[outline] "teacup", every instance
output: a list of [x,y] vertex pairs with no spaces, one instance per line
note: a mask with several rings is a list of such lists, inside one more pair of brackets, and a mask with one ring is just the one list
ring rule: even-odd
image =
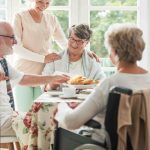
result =
[[72,87],[64,87],[63,89],[62,87],[63,96],[66,97],[75,97],[76,95],[76,88]]

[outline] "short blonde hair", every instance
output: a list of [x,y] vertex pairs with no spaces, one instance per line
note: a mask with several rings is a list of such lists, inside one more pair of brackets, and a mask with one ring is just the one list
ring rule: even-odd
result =
[[144,41],[142,37],[143,33],[139,28],[132,24],[125,24],[121,23],[123,24],[115,24],[109,27],[105,34],[105,47],[109,50],[114,49],[119,58],[119,61],[124,61],[130,63],[134,63],[138,60],[141,60],[143,51],[144,51],[145,45]]

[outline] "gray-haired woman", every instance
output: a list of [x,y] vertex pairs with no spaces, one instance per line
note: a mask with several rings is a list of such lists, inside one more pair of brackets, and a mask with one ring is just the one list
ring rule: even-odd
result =
[[133,89],[134,90],[138,90],[148,88],[150,88],[150,73],[146,70],[137,65],[137,61],[141,60],[143,51],[144,51],[145,44],[142,37],[142,32],[139,28],[134,25],[128,24],[116,24],[111,26],[110,26],[105,35],[105,44],[109,51],[111,60],[117,68],[117,72],[113,75],[110,77],[103,80],[86,99],[86,100],[76,108],[74,109],[70,109],[67,104],[65,106],[63,103],[63,109],[60,109],[62,104],[60,103],[58,107],[57,115],[61,116],[62,120],[61,121],[61,125],[69,129],[75,129],[80,127],[81,126],[90,119],[97,115],[102,122],[104,121],[104,117],[105,115],[108,96],[110,88],[114,86],[121,86]]
[[[92,35],[92,31],[88,25],[86,24],[80,24],[78,25],[74,25],[70,28],[69,33],[68,44],[68,48],[60,54],[62,55],[61,59],[47,64],[44,69],[42,74],[46,75],[51,74],[57,71],[59,71],[69,73],[75,75],[82,75],[86,77],[91,79],[98,80],[102,79],[105,76],[101,68],[101,64],[94,59],[91,59],[86,48],[86,47],[89,42]],[[47,84],[49,85],[45,85],[44,90],[46,91],[50,89],[54,89],[59,85],[51,85]]]

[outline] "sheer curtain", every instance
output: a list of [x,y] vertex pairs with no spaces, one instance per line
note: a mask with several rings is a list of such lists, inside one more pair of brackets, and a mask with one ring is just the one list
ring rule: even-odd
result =
[[139,12],[138,20],[140,28],[142,29],[144,34],[143,33],[144,37],[143,35],[146,45],[145,50],[143,54],[143,58],[141,62],[140,63],[141,66],[144,67],[150,71],[150,16],[149,18],[150,10],[150,0],[141,0],[139,1],[138,10],[139,8],[138,12]]

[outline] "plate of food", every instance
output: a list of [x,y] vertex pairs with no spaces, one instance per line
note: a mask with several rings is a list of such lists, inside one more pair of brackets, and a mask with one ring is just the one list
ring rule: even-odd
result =
[[72,85],[77,89],[91,89],[95,88],[96,84],[92,84],[88,85]]
[[70,79],[67,83],[68,86],[72,86],[76,88],[77,89],[92,89],[96,86],[99,81],[94,80],[86,78],[87,77],[82,76],[78,75],[80,76],[75,76]]

